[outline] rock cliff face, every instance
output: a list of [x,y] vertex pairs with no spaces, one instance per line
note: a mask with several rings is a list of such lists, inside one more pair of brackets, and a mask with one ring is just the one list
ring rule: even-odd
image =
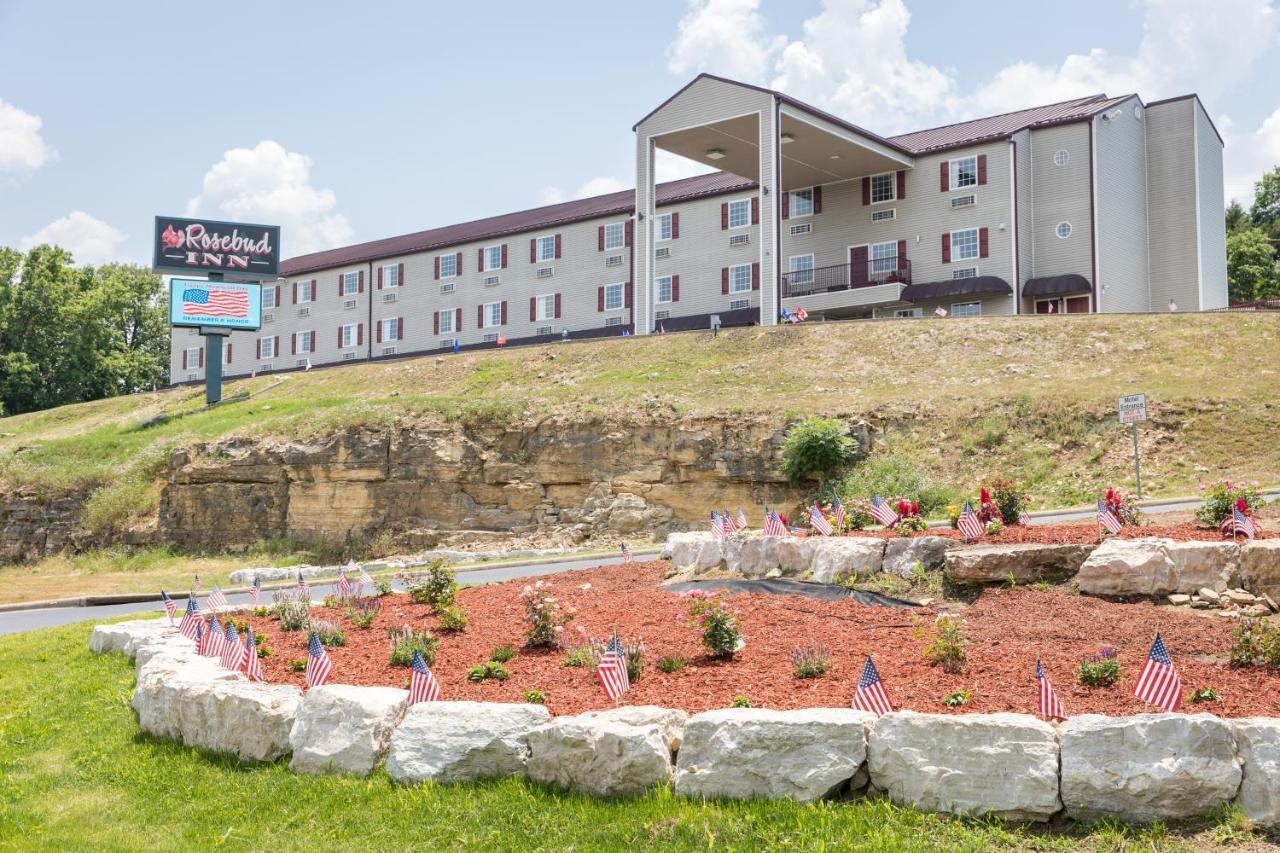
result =
[[86,495],[75,494],[51,500],[44,500],[28,495],[15,495],[0,499],[0,563],[7,562],[33,561],[59,552],[73,545]]
[[[550,419],[527,425],[469,427],[459,423],[344,431],[316,441],[281,442],[239,439],[193,446],[173,453],[160,505],[157,538],[184,547],[236,547],[273,535],[333,539],[366,538],[388,530],[406,547],[430,547],[441,534],[462,530],[518,532],[565,531],[576,541],[605,533],[617,536],[658,535],[703,523],[711,507],[752,509],[764,502],[787,506],[799,497],[777,470],[786,422],[734,417],[659,420],[638,418],[630,421]],[[853,429],[866,448],[866,431]]]

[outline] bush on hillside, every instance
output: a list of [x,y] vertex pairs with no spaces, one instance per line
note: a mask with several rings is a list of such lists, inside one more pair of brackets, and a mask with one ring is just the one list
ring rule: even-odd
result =
[[948,504],[961,502],[958,490],[938,483],[924,474],[904,455],[892,451],[869,457],[854,466],[844,478],[839,488],[847,506],[855,499],[869,500],[870,496],[878,494],[886,498],[897,495],[915,495],[920,514],[927,517],[942,511]]
[[840,473],[852,460],[858,449],[858,442],[846,434],[846,426],[839,420],[813,417],[792,425],[788,430],[782,451],[781,469],[791,483],[798,483],[806,478],[817,477],[821,484]]

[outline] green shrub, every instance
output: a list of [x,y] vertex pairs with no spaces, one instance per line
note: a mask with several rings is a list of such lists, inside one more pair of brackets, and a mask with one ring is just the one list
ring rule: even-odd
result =
[[573,617],[562,608],[556,597],[550,594],[551,584],[538,580],[534,584],[524,586],[520,598],[525,607],[526,645],[530,647],[555,647],[560,645],[560,636],[564,627]]
[[305,659],[291,659],[289,665],[292,672],[305,672],[308,661]]
[[886,497],[897,495],[914,495],[922,516],[928,517],[941,513],[948,504],[963,504],[963,499],[959,490],[939,484],[920,472],[914,460],[893,450],[871,456],[853,466],[840,483],[840,493],[850,500],[867,499],[876,494]]
[[274,656],[274,651],[267,641],[263,638],[255,637],[255,649],[258,659]]
[[457,590],[457,583],[455,574],[442,559],[437,559],[428,566],[425,573],[416,577],[409,587],[410,598],[415,603],[428,605],[437,611],[453,605]]
[[267,618],[270,614],[270,609],[265,606],[257,606],[252,608],[251,615],[257,618]]
[[511,644],[505,644],[494,648],[491,652],[490,659],[500,663],[505,663],[517,656],[517,651]]
[[965,688],[960,690],[953,692],[945,696],[942,701],[945,706],[950,707],[960,707],[968,703],[971,697],[971,692]]
[[781,470],[791,483],[798,483],[807,478],[816,476],[822,485],[829,478],[839,473],[853,459],[858,449],[858,442],[846,434],[846,425],[839,420],[816,417],[812,417],[791,426],[787,431],[781,455]]
[[546,700],[545,695],[542,691],[534,689],[523,692],[523,700],[525,703],[536,704],[544,704]]
[[379,597],[390,595],[393,593],[393,585],[391,579],[384,577],[374,578],[374,587]]
[[832,655],[828,649],[819,646],[799,647],[791,654],[791,661],[795,677],[803,679],[820,677],[826,673],[830,667]]
[[1187,700],[1189,704],[1197,704],[1220,701],[1220,695],[1213,687],[1205,687],[1194,690],[1188,695]]
[[322,601],[322,606],[329,608],[336,608],[340,606],[340,601],[338,596],[334,594],[329,594],[324,597]]
[[1203,504],[1195,513],[1196,520],[1202,524],[1217,526],[1231,514],[1240,500],[1248,512],[1253,513],[1262,507],[1263,499],[1257,483],[1240,483],[1229,480],[1220,480],[1200,488]]
[[706,592],[695,590],[682,595],[689,600],[687,616],[683,619],[683,623],[699,631],[703,645],[707,647],[715,657],[729,658],[745,645],[739,630],[740,621],[719,592]]
[[454,606],[440,608],[437,612],[439,619],[439,629],[444,632],[461,632],[465,630],[468,624],[468,618],[462,608]]
[[365,596],[351,600],[351,605],[345,613],[354,626],[360,629],[367,629],[371,627],[373,622],[380,611],[381,603],[379,598],[372,596]]
[[1257,619],[1249,618],[1239,623],[1233,628],[1231,648],[1229,652],[1229,658],[1231,665],[1239,667],[1254,666],[1280,667],[1280,626],[1266,619]]
[[306,630],[310,623],[310,602],[299,592],[287,590],[274,592],[272,610],[279,619],[281,630],[286,632]]
[[731,707],[736,708],[750,708],[754,707],[752,703],[746,694],[738,694],[733,697],[731,704]]
[[663,656],[659,662],[658,667],[662,673],[671,673],[676,672],[684,668],[687,663],[686,659],[680,655]]
[[480,682],[490,679],[501,681],[506,681],[511,675],[504,665],[496,661],[490,661],[484,664],[478,664],[468,668],[466,675],[467,680],[474,682]]
[[338,623],[324,620],[316,620],[311,623],[311,631],[315,633],[322,644],[327,647],[338,647],[347,645],[345,635]]
[[407,667],[412,666],[414,651],[420,652],[428,666],[433,665],[439,649],[439,640],[430,631],[415,631],[407,625],[399,631],[393,630],[388,632],[391,646],[389,659],[390,665]]
[[1077,670],[1077,680],[1083,685],[1093,687],[1107,687],[1113,685],[1119,680],[1121,672],[1120,663],[1114,650],[1104,649],[1092,658],[1082,661]]
[[948,614],[941,614],[935,622],[934,635],[924,650],[924,656],[934,665],[941,665],[945,672],[956,674],[963,670],[966,660],[966,650],[969,643],[967,638],[965,621],[959,617]]
[[590,646],[580,646],[567,651],[564,661],[565,665],[571,667],[584,667],[590,665],[592,661],[592,656]]
[[480,682],[486,679],[488,674],[488,668],[486,664],[477,664],[468,668],[466,675],[467,680],[473,682]]

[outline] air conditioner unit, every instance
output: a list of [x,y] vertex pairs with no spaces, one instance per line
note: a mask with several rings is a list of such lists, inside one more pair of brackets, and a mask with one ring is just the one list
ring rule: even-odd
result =
[[298,317],[306,317],[310,316],[311,311],[310,307],[306,307],[298,309],[297,314]]
[[606,258],[606,267],[614,267],[623,265],[624,260],[622,255],[611,255]]
[[188,373],[187,377],[188,381],[194,381],[199,379],[199,373]]
[[444,339],[439,342],[439,348],[446,348],[451,349],[454,343],[454,339]]
[[262,317],[263,323],[269,323],[274,322],[275,318],[274,313],[264,313]]
[[896,209],[892,208],[890,209],[875,211],[871,213],[871,221],[876,222],[881,221],[896,220]]
[[804,223],[794,224],[790,226],[790,234],[793,236],[812,233],[812,223]]
[[539,336],[548,336],[553,334],[553,328],[550,326],[543,326],[538,328],[536,334]]
[[971,194],[970,195],[958,196],[951,199],[951,205],[953,209],[966,207],[976,205],[976,196]]
[[353,299],[349,300],[344,300],[344,310],[351,310],[357,308],[357,300]]
[[669,319],[670,315],[670,310],[661,310],[655,312],[655,319],[660,320],[664,320]]
[[542,267],[537,270],[536,277],[540,279],[549,278],[553,276],[555,270],[551,267]]
[[382,300],[385,303],[393,303],[397,301],[397,293],[387,293],[383,295]]
[[488,333],[483,336],[483,342],[489,343],[497,341],[499,336],[495,333]]
[[614,317],[610,317],[606,319],[604,324],[606,327],[615,326],[619,326],[623,324],[623,318],[616,316]]
[[660,247],[655,250],[655,258],[661,259],[662,258],[668,258],[670,255],[670,247]]
[[735,246],[750,245],[750,234],[738,234],[730,237],[729,242],[729,246]]
[[733,300],[730,304],[730,310],[735,310],[749,308],[750,306],[750,300]]
[[259,365],[258,372],[262,373],[269,372],[273,371],[273,363],[264,363]]
[[500,284],[500,276],[494,275],[496,276],[488,276],[484,278],[483,282],[484,286],[494,286]]
[[354,351],[351,351],[342,353],[342,357],[344,361],[349,361],[357,359],[357,353]]
[[452,282],[440,284],[440,293],[443,294],[452,293],[455,291],[456,283]]
[[381,350],[381,355],[385,356],[390,355],[396,354],[397,350],[397,346],[384,346]]
[[308,359],[297,359],[295,362],[295,367],[300,368],[305,368],[308,363]]

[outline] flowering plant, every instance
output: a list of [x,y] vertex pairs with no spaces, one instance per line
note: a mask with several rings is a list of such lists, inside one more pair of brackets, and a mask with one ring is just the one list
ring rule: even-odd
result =
[[898,534],[905,537],[917,532],[923,532],[926,528],[926,524],[921,516],[918,502],[899,498],[895,508],[899,516],[899,520],[894,528]]
[[525,607],[526,637],[526,645],[530,647],[556,647],[560,645],[564,626],[572,620],[573,612],[561,606],[557,598],[549,593],[551,585],[542,581],[537,581],[532,585],[526,585],[521,592],[520,598]]
[[1077,671],[1077,679],[1082,684],[1093,687],[1104,687],[1113,685],[1120,678],[1120,664],[1115,651],[1109,648],[1104,648],[1091,659],[1082,661]]
[[1223,479],[1200,488],[1204,505],[1195,512],[1196,520],[1202,524],[1217,526],[1237,508],[1247,516],[1251,517],[1264,504],[1258,482],[1244,483]]
[[1103,499],[1104,504],[1124,525],[1137,526],[1141,521],[1141,513],[1132,496],[1126,490],[1108,488]]
[[683,595],[689,601],[687,616],[677,618],[686,626],[696,628],[701,634],[703,644],[717,657],[729,657],[746,645],[740,631],[740,614],[729,607],[722,593],[694,590]]
[[853,530],[862,530],[874,523],[874,518],[870,512],[871,503],[869,499],[861,498],[845,501],[846,511],[846,529]]
[[985,523],[993,520],[999,520],[1005,525],[1020,525],[1022,513],[1032,504],[1032,498],[1023,492],[1017,482],[1009,478],[997,477],[980,486],[977,513],[981,521]]

